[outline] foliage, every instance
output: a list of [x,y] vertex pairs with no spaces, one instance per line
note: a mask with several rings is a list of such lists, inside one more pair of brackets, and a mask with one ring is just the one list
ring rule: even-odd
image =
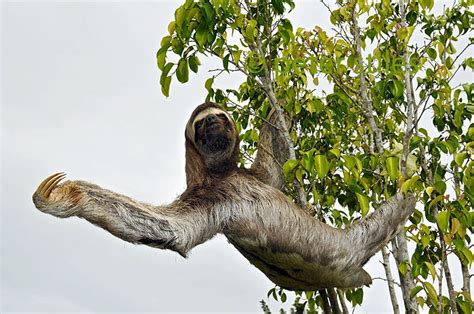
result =
[[[221,60],[223,67],[206,81],[207,99],[226,105],[237,122],[246,156],[254,156],[259,136],[257,131],[272,108],[281,107],[291,118],[290,138],[295,148],[295,158],[287,161],[282,167],[288,182],[287,193],[296,195],[297,186],[303,187],[306,200],[314,207],[319,219],[338,227],[349,224],[363,216],[400,190],[414,193],[418,200],[418,208],[410,219],[405,233],[415,249],[398,261],[400,280],[408,281],[407,272],[411,273],[413,288],[403,294],[429,312],[472,312],[472,303],[469,285],[469,268],[474,258],[472,251],[474,184],[474,125],[471,120],[474,113],[474,83],[459,81],[459,74],[474,69],[474,59],[468,56],[474,40],[468,37],[472,30],[472,0],[463,0],[434,14],[434,0],[391,1],[339,0],[333,9],[323,2],[329,11],[334,30],[295,28],[285,15],[295,7],[293,0],[187,0],[177,10],[157,53],[157,61],[161,74],[160,84],[164,95],[169,95],[171,81],[175,77],[181,83],[188,82],[190,71],[198,73],[202,57],[215,57]],[[321,293],[298,292],[293,309],[314,312],[324,304]],[[225,89],[214,86],[215,77],[235,72],[244,73],[244,79],[237,89]],[[457,259],[464,277],[463,287],[454,287],[450,276],[451,255]],[[345,297],[354,307],[363,302],[363,289],[345,291]],[[283,303],[287,297],[282,289],[272,289],[268,294]],[[447,284],[448,296],[441,287],[440,282]],[[273,95],[278,102],[272,104]],[[397,254],[396,245],[391,249]]]

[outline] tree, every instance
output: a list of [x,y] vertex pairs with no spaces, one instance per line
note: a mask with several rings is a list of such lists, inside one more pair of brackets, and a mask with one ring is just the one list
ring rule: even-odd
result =
[[[434,0],[384,0],[372,2],[365,0],[339,0],[332,6],[322,1],[321,7],[329,10],[333,30],[325,30],[318,26],[311,30],[295,29],[285,15],[296,6],[292,0],[187,0],[177,10],[157,53],[157,63],[161,73],[160,82],[163,94],[168,97],[173,76],[182,84],[189,80],[189,69],[197,74],[202,58],[219,58],[223,65],[206,81],[207,99],[226,105],[236,121],[241,135],[244,156],[240,162],[247,166],[253,160],[262,127],[269,123],[279,135],[279,145],[273,156],[286,179],[285,192],[318,219],[338,227],[343,227],[362,217],[399,191],[414,193],[419,203],[406,228],[382,252],[387,282],[394,313],[400,313],[400,306],[394,291],[400,286],[406,311],[411,313],[422,309],[440,313],[471,313],[473,305],[470,287],[470,266],[473,261],[471,238],[473,233],[474,165],[473,83],[459,81],[459,74],[474,69],[474,59],[468,56],[474,43],[474,38],[469,38],[473,20],[472,0],[461,0],[433,14]],[[292,311],[316,312],[320,307],[324,312],[347,313],[347,300],[354,307],[363,302],[363,288],[345,291],[331,289],[315,292],[297,292]],[[232,75],[237,72],[243,80],[237,89],[215,86],[214,79],[221,75]],[[459,268],[463,278],[462,286],[455,286],[451,276],[453,266]],[[285,303],[287,292],[277,287],[267,294]],[[390,269],[389,262],[394,257],[398,270]],[[261,309],[269,311],[264,301]],[[323,92],[319,85],[328,86]]]

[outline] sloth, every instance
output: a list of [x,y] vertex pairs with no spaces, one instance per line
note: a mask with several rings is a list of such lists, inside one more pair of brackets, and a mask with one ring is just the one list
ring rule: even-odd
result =
[[[33,194],[33,202],[40,211],[61,218],[75,216],[85,219],[128,242],[174,251],[185,257],[191,249],[219,234],[223,234],[236,249],[275,284],[285,289],[311,291],[332,287],[353,288],[371,284],[371,276],[361,267],[394,236],[404,224],[414,208],[414,197],[398,193],[369,215],[345,229],[334,228],[316,219],[298,206],[281,192],[282,184],[281,174],[272,173],[268,149],[258,151],[254,165],[251,169],[238,168],[239,136],[234,122],[229,113],[214,103],[204,103],[195,109],[186,126],[185,135],[187,188],[177,199],[168,205],[157,206],[138,201],[84,181],[63,181],[65,173],[53,174],[44,180]],[[267,125],[262,128],[261,145],[268,144],[276,132]]]

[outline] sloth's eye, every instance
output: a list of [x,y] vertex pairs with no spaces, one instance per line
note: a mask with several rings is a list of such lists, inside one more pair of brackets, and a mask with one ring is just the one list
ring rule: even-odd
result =
[[200,128],[203,122],[202,121],[201,119],[200,121],[196,122],[195,125],[195,129],[196,129]]

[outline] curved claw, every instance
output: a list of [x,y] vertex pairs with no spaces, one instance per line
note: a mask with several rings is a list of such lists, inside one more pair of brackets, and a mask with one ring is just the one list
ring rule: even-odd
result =
[[41,183],[37,189],[36,192],[37,194],[46,199],[48,198],[51,192],[60,182],[66,175],[65,173],[61,172],[60,173],[56,173],[50,176],[43,181]]

